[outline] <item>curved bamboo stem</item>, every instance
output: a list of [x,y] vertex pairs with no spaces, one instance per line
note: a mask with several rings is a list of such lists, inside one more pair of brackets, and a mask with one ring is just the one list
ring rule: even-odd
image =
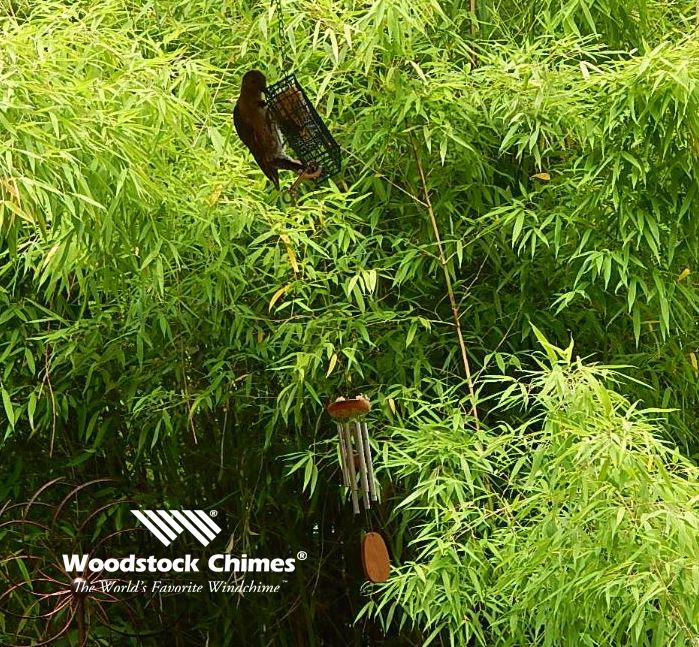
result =
[[479,428],[479,419],[476,404],[476,399],[472,376],[465,343],[460,323],[460,317],[455,297],[437,221],[429,195],[424,170],[415,141],[411,138],[416,161],[419,172],[422,190],[429,215],[438,250],[439,260],[444,273],[448,296],[458,340],[459,347],[466,377],[472,406],[472,411],[477,431]]

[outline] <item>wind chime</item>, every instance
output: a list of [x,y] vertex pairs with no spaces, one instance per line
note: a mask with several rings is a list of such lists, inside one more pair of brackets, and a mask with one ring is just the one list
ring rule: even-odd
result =
[[[340,456],[343,484],[349,490],[355,515],[360,513],[360,498],[365,511],[371,510],[371,501],[378,502],[378,494],[369,439],[368,427],[364,417],[371,410],[371,402],[365,397],[361,395],[351,399],[339,398],[327,407],[328,414],[335,420],[339,438]],[[390,564],[388,553],[383,537],[378,532],[367,532],[362,539],[362,562],[366,578],[373,582],[383,582],[388,579]]]

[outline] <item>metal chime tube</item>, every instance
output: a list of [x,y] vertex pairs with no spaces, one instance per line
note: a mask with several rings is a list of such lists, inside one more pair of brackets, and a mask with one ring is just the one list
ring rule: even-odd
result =
[[343,423],[342,429],[346,446],[348,450],[348,468],[350,479],[350,488],[354,513],[357,514],[360,512],[357,488],[356,474],[352,452],[352,445],[350,433],[350,423]]
[[343,425],[338,422],[337,427],[340,444],[341,463],[341,467],[343,478],[343,483],[346,487],[350,488],[350,481],[348,463],[350,455],[350,450],[347,448],[343,432]]
[[365,458],[367,469],[367,475],[369,487],[369,492],[372,500],[378,501],[378,496],[374,474],[373,462],[369,440],[368,429],[366,422],[361,422],[362,435],[365,454]]
[[364,509],[370,509],[370,502],[369,489],[367,477],[367,467],[366,463],[362,429],[360,421],[356,421],[354,425],[354,431],[356,448],[359,459],[360,477],[361,486],[363,494]]

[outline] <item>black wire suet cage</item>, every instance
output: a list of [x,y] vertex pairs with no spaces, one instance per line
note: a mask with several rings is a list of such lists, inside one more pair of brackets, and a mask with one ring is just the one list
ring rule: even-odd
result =
[[338,173],[341,168],[341,150],[294,75],[289,75],[266,88],[267,105],[285,138],[288,145],[305,166],[317,165],[321,172],[316,181],[320,182]]

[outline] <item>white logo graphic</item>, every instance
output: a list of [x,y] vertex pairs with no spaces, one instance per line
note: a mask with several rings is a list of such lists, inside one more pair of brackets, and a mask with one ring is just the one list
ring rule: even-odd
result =
[[205,548],[222,530],[210,517],[204,510],[131,510],[135,517],[158,539],[166,546],[170,545],[175,538],[186,530],[198,540]]

